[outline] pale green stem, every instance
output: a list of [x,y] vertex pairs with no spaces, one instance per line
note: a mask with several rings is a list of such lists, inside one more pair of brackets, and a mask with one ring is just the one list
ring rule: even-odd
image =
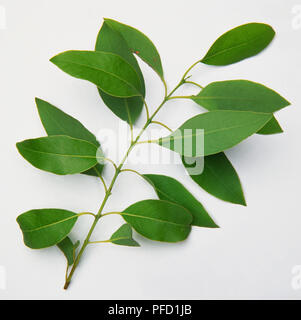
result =
[[137,171],[132,169],[124,169],[120,171],[123,172],[131,172],[136,174],[140,176],[141,177],[143,177],[143,175]]
[[161,122],[157,121],[152,121],[153,124],[157,124],[165,128],[171,132],[173,132],[172,129],[171,130],[168,126]]
[[200,88],[200,89],[204,89],[202,88],[204,87],[199,84],[195,82],[191,81],[185,81],[186,84],[192,84]]
[[172,96],[174,97],[170,97],[169,100],[178,99],[189,99],[193,96]]
[[85,215],[90,215],[94,217],[96,217],[96,215],[92,213],[88,212],[83,212],[76,215],[79,217]]
[[149,108],[144,98],[143,99],[143,100],[145,107],[147,119],[148,121],[150,117]]
[[99,172],[96,168],[95,166],[94,168],[96,172],[104,187],[105,191],[106,193],[107,191],[107,186],[103,178]]

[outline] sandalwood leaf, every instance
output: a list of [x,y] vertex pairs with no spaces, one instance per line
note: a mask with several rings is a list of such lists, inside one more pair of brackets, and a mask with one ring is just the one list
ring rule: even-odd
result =
[[79,241],[77,241],[74,245],[73,243],[69,237],[67,237],[57,244],[58,248],[62,251],[66,258],[68,265],[69,266],[73,265],[74,261],[74,259],[75,251],[79,244]]
[[261,84],[245,80],[232,80],[228,81],[224,81],[214,82],[205,87],[198,95],[192,96],[192,100],[209,111],[216,110],[231,110],[250,111],[268,113],[273,113],[289,105],[290,103],[275,91]]
[[[245,80],[231,80],[229,81],[224,81],[214,82],[205,87],[198,95],[191,97],[196,103],[210,111],[215,110],[230,110],[253,111],[268,113],[272,113],[281,109],[289,105],[290,103],[275,91],[261,84]],[[281,133],[282,129],[276,119],[274,117],[257,133],[264,134],[270,134]]]
[[[85,140],[93,143],[96,147],[100,148],[100,145],[95,136],[87,129],[76,119],[67,114],[58,108],[43,100],[36,98],[36,103],[37,107],[40,117],[42,123],[46,131],[49,136],[54,135],[64,135],[79,139]],[[94,168],[88,170],[82,173],[86,174],[96,176],[101,173],[104,166],[98,163]],[[96,172],[97,169],[98,174]]]
[[170,135],[155,141],[153,141],[162,146],[188,157],[192,157],[205,156],[218,153],[234,146],[258,131],[272,118],[272,114],[245,111],[241,111],[217,110],[198,115],[186,121],[180,128]]
[[273,39],[275,35],[275,31],[269,25],[261,23],[249,23],[235,28],[227,32],[218,38],[201,61],[204,64],[220,66],[232,64],[255,55],[265,49]]
[[[108,52],[116,54],[120,56],[132,66],[135,70],[140,78],[142,90],[142,96],[145,97],[145,89],[143,76],[139,66],[132,52],[127,43],[120,32],[112,27],[108,22],[104,21],[104,22],[98,35],[96,43],[95,50],[98,51]],[[109,95],[100,89],[99,88],[99,92],[104,102],[110,109],[113,112],[120,118],[126,121],[130,124],[135,123],[141,112],[143,108],[143,99],[140,97],[120,98]]]
[[130,225],[128,224],[124,224],[114,233],[110,239],[111,242],[117,245],[139,247],[140,245],[133,239],[132,234],[132,229]]
[[118,97],[124,97],[143,96],[143,91],[140,79],[135,70],[131,65],[118,55],[106,52],[86,51],[66,51],[52,58],[50,61],[65,72],[76,78],[90,81],[106,93]]
[[38,209],[26,212],[20,215],[17,219],[17,221],[22,231],[25,245],[33,249],[40,249],[48,247],[55,245],[59,243],[66,238],[71,231],[78,218],[78,215],[70,211],[59,209]]
[[152,42],[148,37],[138,30],[130,26],[121,23],[111,19],[104,19],[111,27],[120,32],[127,43],[132,52],[134,53],[150,66],[163,80],[163,72],[161,60],[160,56],[156,48]]
[[175,179],[167,176],[162,175],[150,174],[144,174],[143,177],[152,185],[156,192],[160,200],[164,200],[175,203],[182,206],[186,209],[192,214],[193,218],[192,225],[202,227],[214,228],[218,228],[217,224],[213,220],[200,202],[179,182]]
[[271,120],[261,129],[256,133],[258,134],[267,135],[271,134],[275,134],[282,133],[283,131],[283,130],[275,117],[273,116]]
[[132,205],[123,211],[122,215],[126,222],[130,224],[135,230],[143,236],[152,240],[167,242],[177,242],[185,240],[188,236],[191,230],[192,215],[185,208],[176,204],[170,202],[159,200],[143,200]]
[[18,150],[25,159],[34,166],[42,170],[61,175],[80,173],[85,171],[93,167],[98,163],[97,158],[97,147],[93,144],[89,142],[69,137],[70,136],[51,136],[27,140],[17,143]]
[[[231,163],[223,152],[205,157],[204,162],[204,167],[203,171],[199,174],[190,174],[191,178],[201,187],[209,193],[214,196],[225,201],[237,204],[246,205],[246,204],[240,180],[234,168]],[[182,158],[184,166],[188,169],[192,167],[193,159],[189,159],[189,164]]]

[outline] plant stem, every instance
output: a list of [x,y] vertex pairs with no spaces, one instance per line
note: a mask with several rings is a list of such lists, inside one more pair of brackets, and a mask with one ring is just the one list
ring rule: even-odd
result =
[[[169,94],[165,93],[165,96],[162,102],[154,112],[147,120],[140,132],[137,136],[135,140],[131,142],[131,144],[126,153],[124,157],[118,167],[113,163],[116,170],[110,185],[107,190],[104,198],[102,202],[99,210],[91,227],[77,256],[75,260],[72,268],[66,280],[64,287],[65,290],[68,289],[70,283],[76,269],[86,248],[90,242],[91,236],[100,218],[103,217],[102,212],[105,206],[110,195],[117,178],[121,171],[123,166],[129,155],[131,151],[137,144],[140,138],[144,132],[152,122],[154,118],[161,109],[165,103],[169,100],[171,96],[179,87],[185,83],[185,78],[188,73],[199,61],[194,64],[187,70],[182,78],[178,84]],[[167,88],[165,81],[164,83],[165,89]],[[111,159],[103,158],[108,161]]]

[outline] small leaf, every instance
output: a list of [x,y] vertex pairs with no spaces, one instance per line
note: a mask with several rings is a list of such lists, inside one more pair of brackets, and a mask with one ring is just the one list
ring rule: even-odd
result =
[[75,251],[79,244],[79,241],[77,241],[74,245],[73,243],[69,237],[67,237],[57,244],[58,248],[62,251],[65,256],[67,260],[68,266],[69,266],[73,265],[74,261],[74,259]]
[[275,117],[273,116],[271,120],[261,129],[256,133],[259,134],[266,135],[273,134],[283,133],[283,130]]
[[110,95],[118,97],[124,97],[141,96],[143,93],[141,82],[134,68],[118,55],[106,52],[84,51],[68,51],[60,54],[49,60],[65,72],[77,78],[90,81],[100,88],[103,91]]
[[70,211],[59,209],[40,209],[36,210],[32,210],[22,214],[16,219],[22,231],[25,245],[33,249],[40,249],[48,247],[55,245],[59,243],[68,236],[72,229],[78,218],[78,215]]
[[[166,137],[153,142],[155,142],[162,146],[188,157],[194,157],[205,156],[218,153],[234,146],[258,131],[272,118],[271,114],[251,112],[222,110],[213,111],[198,115],[186,121],[177,131]],[[204,141],[201,140],[203,136]]]
[[123,211],[122,215],[126,222],[130,224],[135,230],[143,236],[152,240],[167,242],[177,242],[185,240],[188,236],[191,230],[192,216],[186,209],[176,204],[170,202],[159,200],[143,200],[132,205]]
[[127,43],[132,52],[138,56],[145,62],[163,79],[163,71],[160,56],[156,48],[149,38],[142,33],[136,29],[127,25],[121,23],[111,19],[104,19],[106,23],[107,23],[113,28],[117,31],[120,32]]
[[[88,141],[92,143],[99,149],[100,145],[95,136],[88,130],[77,120],[56,107],[47,102],[40,99],[36,98],[36,102],[39,114],[43,125],[46,131],[49,136],[54,135],[64,135],[79,139]],[[83,173],[85,174],[97,176],[97,172],[93,168]],[[98,163],[95,167],[99,174],[102,172],[104,166]]]
[[154,188],[160,200],[164,200],[172,202],[184,207],[186,209],[192,214],[193,218],[192,225],[202,227],[214,228],[218,228],[218,227],[209,215],[201,203],[179,182],[175,179],[164,175],[148,174],[142,175]]
[[265,86],[258,83],[245,80],[232,80],[226,81],[214,82],[205,87],[197,96],[193,96],[192,100],[209,111],[216,110],[227,110],[250,111],[268,113],[272,113],[281,109],[291,104],[276,92]]
[[114,233],[110,239],[111,242],[117,245],[128,246],[133,246],[137,247],[141,246],[132,238],[132,229],[130,225],[128,224],[124,224]]
[[[223,152],[217,154],[206,156],[204,160],[204,168],[202,173],[195,175],[190,175],[193,180],[201,187],[209,193],[214,196],[225,201],[237,204],[246,205],[245,199],[239,178],[234,168],[226,156]],[[190,159],[188,165],[182,158],[184,166],[188,169],[191,165],[194,159]]]
[[97,147],[92,143],[82,140],[76,139],[66,136],[51,136],[27,140],[17,143],[18,150],[23,157],[34,166],[42,170],[61,175],[80,173],[85,171],[93,167],[98,163],[97,158]]
[[265,49],[273,39],[275,35],[275,31],[268,25],[260,23],[249,23],[235,28],[227,32],[218,38],[201,61],[204,64],[220,66],[232,64],[255,55]]
[[[132,66],[136,71],[139,77],[141,82],[142,92],[143,97],[145,97],[145,89],[143,76],[139,66],[135,58],[127,44],[121,33],[115,30],[105,21],[102,26],[97,38],[95,50],[98,51],[108,52],[116,54],[120,56]],[[136,121],[140,114],[143,108],[143,100],[141,97],[119,98],[108,95],[99,88],[99,92],[105,104],[121,119],[126,121],[130,124],[132,124]]]

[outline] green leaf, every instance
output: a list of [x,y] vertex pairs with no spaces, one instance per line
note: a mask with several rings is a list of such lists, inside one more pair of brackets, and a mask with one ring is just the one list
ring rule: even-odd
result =
[[[198,115],[185,122],[179,129],[168,136],[152,142],[155,142],[162,146],[188,157],[194,157],[205,156],[218,153],[234,146],[258,131],[272,118],[271,114],[241,111],[217,110]],[[203,136],[204,141],[201,140]]]
[[162,175],[148,174],[142,175],[154,188],[160,200],[166,200],[177,204],[185,208],[192,214],[193,218],[192,225],[202,227],[215,228],[219,228],[216,224],[212,219],[201,203],[179,182],[175,179],[167,176]]
[[74,261],[75,251],[76,249],[79,245],[79,241],[77,241],[74,245],[73,243],[69,237],[67,237],[57,244],[58,248],[62,251],[65,256],[67,260],[68,266],[69,266],[73,265]]
[[256,55],[267,47],[273,39],[275,35],[275,31],[268,25],[260,23],[249,23],[235,28],[227,32],[217,39],[211,47],[201,62],[205,64],[219,66],[228,65]]
[[122,215],[126,222],[130,224],[135,230],[143,236],[152,240],[167,242],[177,242],[185,240],[188,236],[191,230],[192,216],[186,209],[176,204],[170,202],[159,200],[143,200],[132,205],[123,211]]
[[[216,110],[232,110],[251,111],[269,113],[273,113],[291,104],[275,91],[258,83],[245,80],[232,80],[226,81],[214,82],[205,87],[197,96],[191,96],[192,100],[209,111]],[[263,134],[270,134],[281,133],[282,129],[276,119],[272,118],[258,133]]]
[[[116,54],[120,56],[132,66],[136,71],[139,77],[141,82],[142,92],[143,97],[145,97],[145,89],[143,76],[139,66],[135,58],[127,44],[121,33],[115,30],[105,21],[102,26],[97,38],[95,50],[98,51],[108,52]],[[143,100],[141,97],[119,98],[109,95],[99,89],[99,92],[105,104],[121,119],[126,121],[130,124],[134,123],[139,116],[143,108]]]
[[17,219],[17,221],[22,231],[25,245],[33,249],[40,249],[48,247],[55,245],[59,243],[68,236],[76,222],[78,218],[78,215],[70,211],[59,209],[38,209],[26,212],[20,215]]
[[267,135],[271,134],[275,134],[282,133],[283,131],[283,130],[275,117],[273,116],[271,120],[261,129],[256,133],[258,134]]
[[93,144],[89,142],[65,136],[51,136],[27,140],[17,143],[18,150],[23,157],[34,166],[40,169],[57,174],[62,175],[80,173],[85,171],[93,167],[98,163],[97,158],[97,147]]
[[[79,139],[88,141],[92,143],[99,149],[100,145],[95,136],[88,130],[77,120],[56,107],[47,102],[40,99],[36,98],[36,102],[38,111],[43,125],[46,131],[49,136],[54,135],[64,135]],[[98,176],[95,170],[96,169],[100,175],[104,166],[98,163],[95,167],[83,173],[89,175]]]
[[[237,204],[246,205],[245,199],[239,178],[234,168],[226,156],[223,152],[217,154],[206,156],[204,160],[204,167],[203,171],[199,174],[190,174],[191,178],[201,187],[209,193],[214,196],[225,201]],[[184,166],[189,170],[192,166],[193,158],[189,159],[189,164],[182,157]]]
[[143,96],[143,91],[140,79],[133,67],[118,55],[106,52],[84,51],[68,51],[60,54],[49,60],[65,72],[77,78],[90,81],[106,93],[118,97],[122,97]]
[[121,23],[111,19],[104,19],[106,23],[107,23],[113,28],[117,31],[120,32],[127,43],[132,52],[134,53],[150,66],[163,80],[163,71],[160,56],[156,48],[149,38],[145,35],[136,29],[127,25]]
[[272,113],[281,109],[291,104],[276,92],[265,86],[258,83],[245,80],[231,80],[229,81],[224,81],[214,82],[205,87],[197,96],[192,96],[192,100],[209,111],[216,110],[229,110],[250,111],[268,113]]
[[132,238],[132,229],[130,225],[128,224],[124,224],[114,233],[110,239],[111,242],[117,245],[128,246],[132,246],[137,247],[141,246]]

